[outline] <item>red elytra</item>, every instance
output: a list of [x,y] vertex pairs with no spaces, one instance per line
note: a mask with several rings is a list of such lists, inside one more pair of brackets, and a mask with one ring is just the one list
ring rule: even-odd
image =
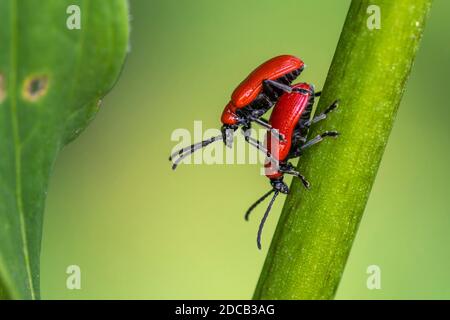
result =
[[[272,133],[268,132],[266,136],[265,145],[267,149],[276,160],[281,161],[286,161],[291,150],[293,133],[301,117],[304,113],[313,98],[314,87],[306,83],[300,83],[293,86],[294,91],[291,93],[286,93],[281,96],[269,119],[269,124],[285,137],[284,142],[274,138]],[[266,171],[266,176],[271,179],[281,178],[283,174],[274,169],[275,165],[270,161],[265,165]]]
[[304,67],[304,62],[300,59],[291,55],[280,55],[265,62],[258,67],[236,88],[232,94],[230,102],[226,106],[222,114],[221,120],[223,124],[230,125],[236,124],[238,118],[236,114],[236,111],[245,107],[254,101],[263,90],[263,80],[276,80],[298,69],[302,70]]

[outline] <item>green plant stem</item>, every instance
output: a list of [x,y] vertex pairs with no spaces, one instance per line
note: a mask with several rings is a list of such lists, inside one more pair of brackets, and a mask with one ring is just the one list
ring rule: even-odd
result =
[[[339,109],[313,128],[310,138],[327,130],[338,130],[342,135],[336,140],[330,139],[307,151],[299,163],[298,170],[312,182],[312,189],[306,192],[299,181],[294,180],[275,233],[254,295],[254,299],[332,299],[336,292],[380,163],[421,37],[431,4],[431,0],[394,1],[390,0],[353,0],[349,10],[318,108],[322,110],[338,97],[341,101]],[[368,30],[367,21],[371,14],[366,11],[370,5],[378,5],[381,15],[381,29]]]

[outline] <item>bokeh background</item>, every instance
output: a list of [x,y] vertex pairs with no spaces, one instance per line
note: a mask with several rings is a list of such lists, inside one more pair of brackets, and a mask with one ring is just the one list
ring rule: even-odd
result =
[[[80,138],[66,148],[58,160],[49,190],[44,230],[42,260],[42,298],[47,299],[133,298],[142,299],[246,299],[252,296],[283,202],[276,204],[265,230],[265,244],[262,253],[256,249],[255,238],[259,217],[246,224],[242,216],[249,205],[268,188],[267,180],[259,174],[259,165],[187,165],[172,173],[167,157],[175,143],[169,139],[175,128],[193,129],[193,120],[202,120],[204,128],[218,128],[221,111],[234,87],[258,64],[272,56],[288,53],[302,57],[308,66],[300,78],[322,88],[350,1],[252,0],[211,1],[207,0],[131,0],[131,51],[121,77],[115,88],[107,97],[97,118]],[[371,299],[450,298],[450,251],[449,168],[450,106],[448,96],[450,82],[449,1],[436,0],[412,74],[338,293],[337,299]],[[73,264],[81,266],[83,289],[76,291],[66,289],[66,267]],[[367,267],[373,264],[380,265],[382,273],[382,290],[371,290],[366,287]]]

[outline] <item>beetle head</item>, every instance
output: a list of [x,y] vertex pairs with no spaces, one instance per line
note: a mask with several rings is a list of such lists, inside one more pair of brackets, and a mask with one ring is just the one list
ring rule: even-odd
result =
[[222,130],[222,136],[224,144],[229,148],[231,148],[233,144],[234,132],[235,131],[237,127],[236,125],[232,125],[224,124],[222,127],[221,132]]
[[274,189],[284,194],[288,194],[289,193],[289,189],[285,182],[284,184],[282,177],[277,179],[271,179],[271,184]]

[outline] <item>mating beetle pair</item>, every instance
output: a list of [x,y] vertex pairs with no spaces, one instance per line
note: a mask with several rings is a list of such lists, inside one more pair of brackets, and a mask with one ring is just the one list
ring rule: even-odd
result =
[[[211,138],[182,149],[172,154],[169,160],[174,160],[172,168],[175,169],[181,161],[192,153],[216,141],[223,140],[224,144],[231,148],[233,141],[233,133],[240,127],[245,131],[250,129],[252,121],[270,130],[276,134],[276,131],[265,121],[260,117],[273,107],[282,93],[292,91],[290,84],[294,80],[300,75],[304,67],[303,61],[293,56],[287,55],[283,55],[271,59],[267,61],[254,70],[233,92],[230,102],[226,106],[221,116],[222,128],[222,135]],[[252,144],[251,140],[245,140],[249,143]]]
[[[311,113],[314,102],[314,98],[320,96],[320,92],[315,93],[312,85],[305,83],[290,85],[300,74],[304,68],[304,62],[294,56],[284,55],[269,59],[252,72],[235,90],[232,95],[231,100],[226,106],[222,114],[222,134],[174,152],[168,160],[172,160],[178,157],[174,162],[172,168],[175,169],[182,160],[194,152],[216,141],[222,140],[226,146],[231,146],[234,132],[241,127],[244,132],[245,141],[265,153],[267,157],[266,167],[266,175],[270,180],[272,189],[255,202],[246,212],[245,219],[247,220],[252,210],[265,199],[273,193],[274,194],[261,221],[257,236],[257,246],[261,250],[261,236],[264,224],[275,200],[279,193],[287,194],[290,190],[283,180],[284,174],[292,175],[299,178],[307,189],[311,186],[304,176],[297,172],[289,160],[300,156],[305,149],[320,142],[326,137],[337,137],[338,133],[334,131],[328,131],[308,141],[306,138],[311,125],[326,118],[328,113],[334,110],[339,105],[337,100],[323,112],[311,119]],[[264,145],[249,135],[250,127],[253,122],[266,128],[268,132]],[[261,117],[270,109],[275,106],[268,122]],[[272,146],[272,141],[276,141],[276,145]]]

